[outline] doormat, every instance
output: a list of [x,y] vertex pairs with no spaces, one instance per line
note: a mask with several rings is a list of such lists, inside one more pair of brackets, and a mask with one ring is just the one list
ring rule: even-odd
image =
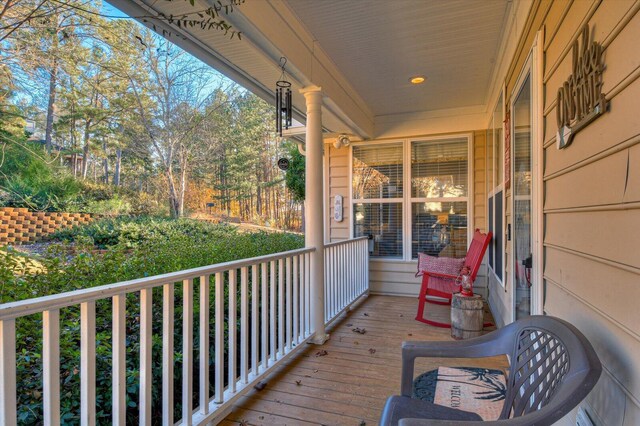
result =
[[439,367],[438,369],[427,372],[417,377],[413,384],[413,398],[419,399],[444,406],[478,414],[485,421],[497,420],[502,410],[506,393],[506,380],[503,372],[499,370],[469,367]]

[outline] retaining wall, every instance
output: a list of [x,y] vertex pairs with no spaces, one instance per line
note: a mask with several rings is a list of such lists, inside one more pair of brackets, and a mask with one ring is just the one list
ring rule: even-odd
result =
[[58,230],[84,224],[93,220],[92,215],[87,213],[38,212],[32,212],[25,208],[16,208],[0,207],[0,245],[11,244],[22,244],[36,242],[48,235]]

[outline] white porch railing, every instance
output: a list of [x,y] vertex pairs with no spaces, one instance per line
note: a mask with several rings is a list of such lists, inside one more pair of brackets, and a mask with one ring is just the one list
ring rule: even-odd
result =
[[338,316],[356,300],[369,290],[369,257],[367,236],[333,243],[325,245],[325,308],[324,313],[325,323],[329,323]]
[[[182,425],[206,423],[223,415],[225,410],[239,395],[268,370],[281,361],[310,336],[308,269],[310,248],[226,263],[3,305],[0,309],[0,425],[16,425],[16,345],[15,318],[43,313],[43,385],[45,425],[58,424],[60,413],[60,309],[80,305],[81,331],[81,425],[95,425],[96,353],[96,300],[112,299],[113,355],[113,424],[124,425],[126,412],[125,307],[127,294],[140,293],[140,376],[139,407],[140,425],[151,425],[152,363],[152,330],[153,288],[162,287],[162,418],[164,425],[174,425],[174,405],[173,390],[175,290],[182,291]],[[194,287],[199,290],[199,390],[193,390]],[[210,336],[212,325],[214,330],[214,393],[210,393]],[[193,393],[198,394],[199,408],[194,410]]]
[[[139,368],[139,406],[140,425],[151,425],[154,288],[156,292],[156,309],[162,312],[162,425],[172,425],[178,420],[184,425],[199,425],[220,420],[227,414],[233,402],[270,370],[299,349],[312,336],[310,312],[310,255],[314,247],[220,264],[28,300],[0,305],[0,425],[16,425],[17,399],[16,374],[16,319],[42,314],[43,408],[45,425],[60,424],[60,311],[66,307],[80,306],[80,390],[81,398],[80,419],[82,425],[96,425],[96,301],[110,300],[112,307],[112,409],[114,426],[126,423],[126,352],[127,294],[139,294],[140,347]],[[328,245],[325,257],[327,264],[325,320],[330,321],[368,289],[368,256],[366,240],[357,239]],[[174,346],[174,331],[176,290],[182,307],[182,411],[180,420],[174,418]],[[194,335],[198,331],[198,388],[194,390]],[[198,295],[198,330],[194,326],[194,289]]]

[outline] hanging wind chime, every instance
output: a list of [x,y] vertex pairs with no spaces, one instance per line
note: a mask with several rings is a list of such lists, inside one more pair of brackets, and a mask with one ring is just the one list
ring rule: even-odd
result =
[[291,89],[291,83],[285,79],[285,68],[287,61],[286,57],[281,57],[280,60],[282,72],[280,79],[276,83],[275,97],[276,99],[276,130],[280,137],[282,134],[283,127],[288,130],[292,123],[292,112]]

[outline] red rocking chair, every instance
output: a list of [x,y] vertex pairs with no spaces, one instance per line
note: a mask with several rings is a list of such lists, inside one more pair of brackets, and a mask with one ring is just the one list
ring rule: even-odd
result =
[[[443,305],[450,305],[453,293],[461,291],[461,286],[458,280],[459,275],[448,274],[433,270],[422,270],[423,276],[419,298],[418,311],[415,319],[433,326],[445,328],[450,328],[452,324],[429,320],[424,312],[425,302]],[[483,258],[489,243],[492,237],[492,233],[482,234],[479,229],[476,229],[471,243],[466,255],[463,268],[467,268],[472,282],[474,281],[479,270]],[[434,300],[429,296],[441,298],[445,300]]]

